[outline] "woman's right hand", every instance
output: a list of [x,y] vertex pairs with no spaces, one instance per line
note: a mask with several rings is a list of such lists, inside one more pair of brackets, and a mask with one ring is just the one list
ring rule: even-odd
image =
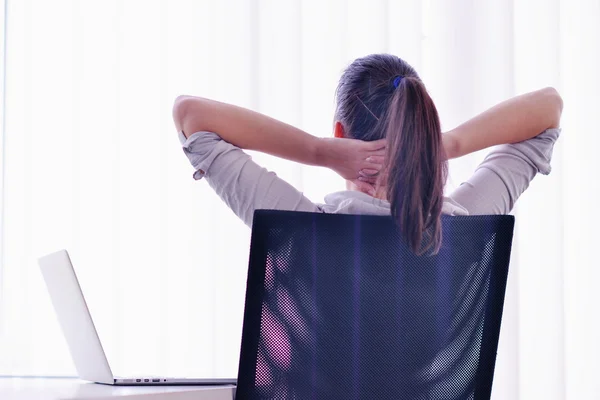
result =
[[330,168],[347,180],[352,182],[362,191],[373,195],[375,191],[374,185],[380,172],[383,167],[384,161],[386,141],[383,139],[368,142],[354,139],[342,138],[319,138],[318,158],[319,160],[318,164]]

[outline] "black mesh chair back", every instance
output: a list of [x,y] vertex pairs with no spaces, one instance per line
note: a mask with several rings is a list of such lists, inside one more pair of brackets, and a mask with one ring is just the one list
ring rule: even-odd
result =
[[513,233],[514,216],[494,216],[442,217],[443,240],[439,254],[432,256],[416,256],[403,242],[391,217],[323,214],[266,210],[255,212],[252,235],[237,391],[237,400],[278,399],[315,399],[340,400],[361,399],[394,400],[489,399],[491,391]]

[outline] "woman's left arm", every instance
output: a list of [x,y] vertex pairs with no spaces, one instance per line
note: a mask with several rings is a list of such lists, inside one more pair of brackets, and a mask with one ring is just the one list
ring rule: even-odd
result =
[[186,138],[195,132],[204,131],[214,132],[224,140],[242,149],[255,150],[300,163],[331,168],[345,178],[353,181],[358,179],[360,170],[380,170],[385,144],[383,140],[368,142],[350,139],[321,138],[316,137],[290,125],[267,116],[241,107],[199,97],[189,96],[179,96],[175,101],[173,109],[173,118],[178,131],[183,131]]

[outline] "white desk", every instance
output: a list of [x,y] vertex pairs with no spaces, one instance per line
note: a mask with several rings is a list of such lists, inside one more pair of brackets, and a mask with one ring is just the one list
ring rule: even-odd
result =
[[194,386],[165,386],[153,387],[145,386],[135,387],[113,386],[90,383],[76,379],[64,378],[0,378],[0,400],[13,400],[56,400],[91,399],[95,400],[121,398],[128,400],[142,400],[146,399],[157,400],[186,400],[190,399],[199,400],[233,400],[235,395],[235,386],[216,387]]

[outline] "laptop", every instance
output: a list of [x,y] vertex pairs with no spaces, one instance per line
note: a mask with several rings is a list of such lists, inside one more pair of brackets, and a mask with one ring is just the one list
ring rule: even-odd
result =
[[236,379],[201,379],[157,377],[153,376],[126,378],[114,377],[99,338],[82,292],[70,258],[65,249],[39,258],[39,265],[48,289],[50,297],[62,330],[65,337],[78,374],[81,379],[103,384],[114,385],[236,385]]

